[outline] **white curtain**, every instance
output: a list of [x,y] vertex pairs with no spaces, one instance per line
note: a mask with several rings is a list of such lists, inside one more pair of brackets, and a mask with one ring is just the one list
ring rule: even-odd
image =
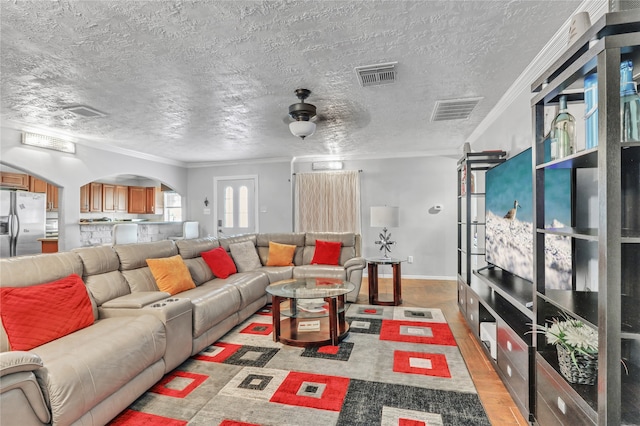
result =
[[316,231],[321,232],[361,232],[360,215],[360,180],[358,171],[341,171],[334,172],[296,173],[295,178],[295,224],[296,232]]

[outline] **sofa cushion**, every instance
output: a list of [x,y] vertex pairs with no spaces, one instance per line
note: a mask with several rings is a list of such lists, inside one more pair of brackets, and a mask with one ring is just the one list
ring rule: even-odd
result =
[[143,291],[159,291],[155,280],[148,266],[147,267],[124,271],[121,272],[127,283],[132,293]]
[[246,272],[255,270],[263,266],[262,265],[258,256],[254,243],[250,241],[230,244],[230,249],[233,260],[236,265],[238,272]]
[[319,265],[305,265],[294,268],[293,273],[293,278],[305,278],[320,277],[327,278],[346,279],[346,273],[345,269],[341,266]]
[[235,235],[221,238],[218,240],[220,245],[227,251],[230,251],[230,245],[236,243],[251,241],[255,247],[257,239],[257,234],[241,234],[239,235]]
[[316,240],[340,242],[342,245],[339,264],[342,265],[348,260],[356,256],[359,251],[359,244],[360,240],[358,234],[343,232],[307,232],[305,238],[305,246],[303,250],[303,264],[306,265],[310,264],[315,252]]
[[119,270],[120,264],[118,256],[111,246],[97,246],[95,247],[87,247],[74,249],[73,252],[77,253],[80,257],[84,266],[83,279],[86,285],[98,306],[112,299],[120,297],[130,293],[130,289],[124,277]]
[[298,267],[290,266],[266,266],[259,269],[259,271],[267,275],[270,284],[272,284],[278,281],[287,280],[293,278],[293,270]]
[[293,266],[293,258],[295,253],[296,247],[295,245],[290,245],[273,242],[269,242],[269,252],[267,261],[266,266]]
[[303,250],[305,243],[305,233],[263,233],[257,234],[256,243],[256,248],[262,264],[266,265],[268,261],[269,249],[269,243],[273,242],[281,244],[292,245],[296,246],[293,262],[295,265],[299,265],[303,264]]
[[78,274],[73,274],[65,278],[49,283],[20,288],[5,287],[0,289],[0,298],[2,302],[2,310],[0,314],[12,350],[28,350],[69,334],[93,324],[94,318],[92,305],[84,284]]
[[120,271],[127,271],[147,267],[146,259],[153,258],[164,258],[174,256],[178,253],[175,243],[171,240],[163,240],[154,242],[118,245],[113,247],[119,257],[120,263]]
[[210,268],[202,257],[199,256],[194,258],[184,259],[184,261],[190,272],[196,287],[216,277],[214,275]]
[[342,244],[339,242],[326,241],[320,240],[316,240],[314,255],[311,261],[311,264],[331,265],[338,265],[340,258],[340,253]]
[[147,259],[146,261],[150,269],[160,291],[168,292],[169,294],[174,295],[180,292],[191,289],[196,287],[188,269],[180,255],[177,255],[166,258],[158,259]]
[[228,281],[235,282],[241,274],[236,274],[227,279],[215,279],[205,283],[193,289],[184,292],[179,296],[190,299],[192,304],[193,326],[193,338],[196,338],[206,332],[219,323],[224,321],[229,317],[235,314],[240,309],[241,301],[241,297],[237,288]]
[[184,259],[188,259],[195,258],[199,257],[201,252],[208,251],[217,247],[220,245],[218,240],[211,237],[205,237],[207,238],[190,239],[176,240],[176,245],[178,249],[179,253]]
[[211,270],[214,275],[219,278],[226,278],[233,274],[237,273],[236,265],[224,248],[219,247],[212,250],[200,253],[202,257]]
[[[152,315],[128,316],[98,320],[91,326],[36,348],[31,351],[39,355],[46,367],[34,371],[50,406],[54,425],[72,425],[86,413],[127,385],[144,371],[148,374],[157,374],[154,381],[161,379],[164,368],[150,371],[149,367],[159,362],[163,363],[162,359],[166,350],[166,332],[162,320]],[[127,395],[132,401],[137,395]]]

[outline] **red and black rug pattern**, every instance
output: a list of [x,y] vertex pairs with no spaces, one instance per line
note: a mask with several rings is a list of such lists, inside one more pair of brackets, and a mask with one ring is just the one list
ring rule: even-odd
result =
[[219,341],[192,357],[166,376],[113,421],[111,425],[262,425],[302,425],[306,426],[349,425],[417,426],[452,425],[490,425],[454,338],[441,311],[437,309],[350,305],[346,314],[351,332],[338,346],[325,346],[313,348],[297,348],[273,342],[272,319],[268,311],[261,311],[237,327]]

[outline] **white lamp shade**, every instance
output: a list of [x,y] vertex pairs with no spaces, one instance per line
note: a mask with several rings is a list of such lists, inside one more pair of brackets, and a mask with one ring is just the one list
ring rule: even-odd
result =
[[370,210],[371,216],[371,227],[384,227],[382,228],[399,227],[399,207],[381,206],[371,206]]
[[289,124],[290,131],[293,135],[302,138],[310,136],[315,132],[316,126],[315,122],[307,121],[294,121]]

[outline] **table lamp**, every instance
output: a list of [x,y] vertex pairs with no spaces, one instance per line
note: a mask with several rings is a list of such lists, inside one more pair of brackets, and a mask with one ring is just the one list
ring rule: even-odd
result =
[[371,216],[371,221],[370,223],[371,227],[383,227],[383,232],[379,234],[379,240],[374,243],[380,245],[380,251],[384,251],[384,258],[387,259],[391,257],[387,254],[391,251],[390,246],[396,243],[395,241],[391,241],[391,233],[387,234],[387,227],[399,227],[399,207],[381,206],[371,206],[370,210]]

